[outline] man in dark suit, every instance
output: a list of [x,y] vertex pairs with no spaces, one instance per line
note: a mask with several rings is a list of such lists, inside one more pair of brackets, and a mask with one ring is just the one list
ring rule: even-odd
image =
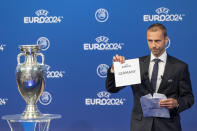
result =
[[[191,107],[194,103],[194,98],[191,85],[190,77],[187,64],[180,60],[167,54],[165,48],[166,43],[168,43],[168,38],[166,29],[164,25],[158,23],[150,26],[147,31],[147,38],[148,44],[151,54],[147,56],[139,57],[140,66],[141,80],[141,84],[131,85],[132,89],[134,98],[134,106],[132,111],[131,126],[131,131],[181,131],[180,117],[179,113]],[[166,95],[167,99],[162,100],[158,103],[161,107],[168,108],[170,113],[170,118],[150,117],[144,117],[143,114],[141,105],[140,101],[140,97],[148,94],[152,94],[154,93],[160,93]],[[115,83],[114,72],[114,67],[113,65],[108,71],[106,82],[106,88],[108,92],[114,93],[118,92],[125,87],[116,87]],[[113,62],[118,61],[124,63],[126,57],[117,55],[113,57]]]

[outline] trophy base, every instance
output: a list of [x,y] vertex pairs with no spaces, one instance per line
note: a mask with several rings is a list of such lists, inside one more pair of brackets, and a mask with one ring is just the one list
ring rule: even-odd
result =
[[[61,115],[57,114],[41,114],[39,117],[39,118],[28,119],[24,118],[22,114],[16,114],[14,115],[8,115],[2,116],[2,120],[3,119],[7,121],[11,131],[21,131],[23,130],[18,130],[18,128],[16,127],[20,126],[24,127],[24,130],[27,131],[49,131],[49,127],[51,122],[51,120],[56,119],[62,118],[61,117]],[[34,125],[32,126],[26,126],[28,127],[26,130],[25,126],[26,124],[29,125]]]
[[57,119],[61,118],[61,115],[57,114],[42,114],[37,118],[31,118],[33,119],[29,118],[24,118],[22,114],[16,114],[14,115],[6,115],[2,116],[2,119],[7,120],[9,120],[11,122],[45,122],[49,121],[53,119]]
[[22,115],[24,119],[33,119],[38,118],[42,115],[41,114],[36,105],[27,105],[25,110]]

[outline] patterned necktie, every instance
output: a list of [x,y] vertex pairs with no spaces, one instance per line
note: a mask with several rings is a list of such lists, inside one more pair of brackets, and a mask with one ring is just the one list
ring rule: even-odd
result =
[[151,82],[151,84],[155,93],[156,90],[156,86],[158,73],[158,63],[162,60],[158,59],[154,59],[153,61],[155,62],[152,73]]

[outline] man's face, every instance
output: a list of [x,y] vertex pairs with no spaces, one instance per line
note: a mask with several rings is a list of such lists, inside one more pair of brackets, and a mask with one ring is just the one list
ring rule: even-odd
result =
[[154,56],[158,57],[162,55],[165,50],[165,44],[168,43],[168,37],[163,38],[165,37],[164,36],[161,30],[159,28],[157,31],[153,31],[149,30],[147,32],[147,37],[148,45],[150,50],[153,54]]

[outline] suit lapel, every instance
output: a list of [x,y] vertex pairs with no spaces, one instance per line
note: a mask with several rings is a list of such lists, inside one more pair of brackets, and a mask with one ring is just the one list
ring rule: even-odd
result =
[[167,54],[167,59],[164,72],[161,83],[159,87],[158,93],[161,93],[164,89],[165,91],[165,84],[166,84],[168,79],[171,75],[172,72],[173,74],[173,70],[172,65],[175,63],[171,60],[173,59],[168,55]]
[[151,86],[149,76],[148,74],[150,61],[150,55],[148,56],[143,57],[141,61],[143,63],[139,64],[141,65],[140,71],[141,69],[141,74],[142,78],[141,78],[145,86],[145,88],[146,86],[148,90],[152,93],[153,92],[153,88]]

